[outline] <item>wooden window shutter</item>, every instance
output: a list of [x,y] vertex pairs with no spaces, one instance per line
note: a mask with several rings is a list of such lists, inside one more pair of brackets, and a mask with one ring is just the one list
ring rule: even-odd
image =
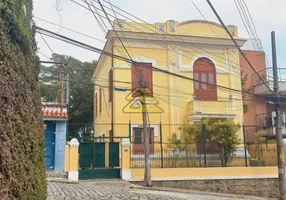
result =
[[[152,63],[134,63],[136,64],[132,64],[131,71],[132,87],[132,91],[138,88],[141,88],[140,78],[140,74],[142,74],[143,78],[143,79],[145,82],[145,87],[151,89],[149,90],[153,91],[153,85],[152,68]],[[140,92],[136,92],[133,96],[134,97],[140,96],[141,95]],[[145,94],[145,96],[153,96],[152,91],[151,93]]]
[[113,73],[111,68],[109,71],[108,77],[109,83],[109,102],[112,102],[113,101],[112,97],[114,96],[112,95],[113,89]]
[[[215,66],[212,61],[207,58],[201,58],[197,59],[194,64],[194,79],[197,80],[201,81],[201,83],[196,82],[195,84],[194,82],[194,91],[196,100],[213,100],[211,101],[217,100],[217,88],[216,86],[208,85],[211,84],[216,84],[216,71]],[[210,83],[209,84],[205,84],[208,83]]]
[[99,113],[101,113],[102,109],[102,89],[100,86],[99,91]]
[[95,95],[95,117],[99,116],[98,115],[98,106],[97,93]]

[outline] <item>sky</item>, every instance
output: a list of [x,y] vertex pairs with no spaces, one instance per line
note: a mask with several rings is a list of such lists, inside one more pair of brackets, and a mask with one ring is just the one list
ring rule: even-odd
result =
[[[34,0],[34,9],[33,13],[35,22],[37,26],[47,29],[66,36],[98,48],[103,48],[104,42],[98,41],[92,38],[80,35],[40,20],[42,19],[85,34],[91,36],[100,40],[105,41],[105,35],[96,22],[91,12],[84,9],[70,0]],[[271,31],[276,31],[276,38],[278,67],[286,69],[286,0],[245,0],[251,14],[256,27],[257,33],[262,42],[267,57],[270,63],[272,59],[271,52]],[[181,22],[187,20],[204,19],[194,6],[191,0],[109,0],[113,4],[145,21],[152,23],[159,22],[164,22],[171,19]],[[50,47],[51,51],[39,34],[37,34],[36,39],[38,46],[39,55],[42,60],[48,60],[51,56],[52,52],[59,54],[70,55],[82,61],[86,61],[90,62],[99,58],[99,54],[44,36],[44,38]],[[238,13],[234,0],[212,0],[213,5],[222,18],[226,25],[234,25],[238,27],[239,35],[240,38],[250,38]],[[193,0],[207,20],[218,22],[218,21],[205,0]],[[84,4],[81,0],[72,0],[79,3]],[[117,16],[119,19],[124,17]],[[101,0],[103,4],[105,0]],[[104,22],[109,25],[107,21]]]

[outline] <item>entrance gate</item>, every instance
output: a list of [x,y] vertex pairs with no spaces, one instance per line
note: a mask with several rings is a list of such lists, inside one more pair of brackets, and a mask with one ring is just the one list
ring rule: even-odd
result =
[[119,142],[109,142],[109,137],[108,139],[104,138],[93,138],[88,140],[79,138],[80,145],[79,146],[79,179],[107,179],[120,178],[119,150]]

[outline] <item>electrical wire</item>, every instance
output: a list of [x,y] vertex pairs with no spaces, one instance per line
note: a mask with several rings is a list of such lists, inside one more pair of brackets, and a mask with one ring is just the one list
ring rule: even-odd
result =
[[100,3],[101,8],[110,24],[113,29],[113,30],[115,33],[122,46],[129,57],[133,62],[133,60],[131,56],[124,45],[117,32],[113,26],[112,23],[109,18],[103,6],[102,5],[100,0],[98,0],[99,5]]
[[[61,35],[47,30],[39,27],[36,27],[38,33],[39,32],[47,36],[52,37],[77,46],[84,48],[88,50],[103,54],[112,57],[112,56],[116,59],[124,61],[130,63],[136,63],[136,65],[142,66],[144,67],[153,69],[153,70],[177,77],[187,80],[208,85],[217,87],[219,88],[228,90],[240,93],[243,93],[241,90],[230,88],[223,86],[211,83],[205,82],[188,77],[178,74],[171,72],[169,72],[159,68],[147,65],[144,63],[136,62],[118,55],[107,52],[98,48],[94,47],[91,46]],[[251,94],[259,96],[259,95],[249,92],[243,92],[247,94]]]
[[273,95],[277,97],[277,96],[265,82],[261,76],[261,75],[257,73],[257,72],[248,59],[240,48],[231,34],[227,28],[217,12],[211,3],[210,0],[207,0],[208,3],[214,13],[228,34],[235,45],[239,51],[240,53],[252,69],[255,73],[260,79],[267,88]]
[[[154,43],[156,43],[160,46],[164,47],[162,48],[167,48],[167,49],[176,53],[177,53],[177,52],[171,49],[166,46],[163,46],[156,42]],[[86,9],[89,9],[84,6],[73,0],[70,0],[73,2],[77,4]],[[194,61],[193,59],[183,54],[182,56],[190,59],[193,61]],[[239,78],[241,78],[241,77],[232,73],[229,74],[233,74],[231,75],[235,76]],[[142,31],[142,30],[135,27],[136,26],[129,25],[132,27],[136,28],[138,30]],[[143,36],[138,33],[136,34],[138,34],[142,37],[146,39],[147,39],[147,38]],[[197,56],[196,54],[188,53],[192,55]],[[220,71],[225,72],[222,70],[218,69],[216,70]],[[107,14],[110,16],[115,17],[110,14]],[[220,80],[224,82],[226,81]],[[153,37],[155,36],[150,35]],[[215,65],[219,66],[218,64]],[[125,28],[125,29],[129,30],[126,28]],[[225,68],[222,66],[221,66],[221,67]],[[142,32],[145,33],[147,32]],[[204,50],[203,48],[202,50]],[[222,58],[221,56],[220,58]],[[231,62],[230,60],[229,62]],[[219,80],[218,78],[217,80]]]
[[[139,32],[135,32],[141,37],[147,39],[147,38],[139,34],[142,33],[147,33],[137,27],[130,24],[126,24],[129,26],[135,28],[135,29],[141,31]],[[223,60],[225,60],[225,58],[223,57],[221,57],[210,52],[205,50],[205,49],[199,47],[192,44],[192,46],[193,46],[219,58]],[[156,43],[159,47],[160,46],[169,50],[173,52],[177,53],[176,51],[166,46],[164,46],[159,43],[155,41],[152,42]],[[135,21],[132,22],[134,22],[140,26],[144,27],[144,28],[149,30],[153,32],[151,33],[158,33],[153,29],[149,28],[141,24],[139,24]],[[88,8],[73,0],[70,0],[73,2],[82,7],[86,9],[88,9]],[[169,33],[165,32],[167,35],[172,37],[179,38],[174,35],[170,35]],[[182,56],[188,58],[192,60],[193,59],[183,54]],[[197,54],[193,54],[189,52],[187,53],[189,54],[195,56],[197,56]],[[234,63],[235,62],[229,61],[229,63],[233,63],[236,65],[238,65],[238,63]],[[157,39],[157,38],[152,35],[148,35],[151,37]],[[132,32],[133,31],[125,27],[124,29],[129,30]],[[126,16],[121,14],[117,12],[115,12],[122,16]],[[108,15],[114,17],[114,18],[116,17],[108,13]],[[185,41],[178,38],[185,43],[189,43]],[[133,20],[127,17],[127,19],[131,20],[131,21]],[[111,9],[106,6],[103,6],[109,9]],[[195,50],[194,51],[201,53],[199,51]],[[84,0],[80,0],[82,1]],[[97,9],[99,9],[98,7]],[[184,52],[186,53],[188,52]],[[219,66],[218,64],[217,66]]]
[[93,11],[92,10],[90,4],[86,1],[88,0],[84,0],[87,5],[89,8],[89,9],[92,13],[97,22],[98,26],[100,27],[103,32],[107,32],[106,31],[103,26],[102,26],[100,22]]
[[48,47],[52,54],[54,54],[53,50],[51,48],[41,33],[40,34],[41,38],[42,38],[46,45]]
[[99,39],[89,35],[85,34],[81,32],[79,32],[75,30],[62,26],[52,22],[46,20],[35,16],[32,16],[37,19],[53,25],[56,26],[60,27],[67,30],[78,34],[92,39],[105,43],[105,41]]
[[37,52],[46,58],[50,60],[52,59],[50,58],[44,54],[39,51],[37,51]]
[[[246,8],[248,14],[250,18],[251,23],[252,23],[255,35],[260,45],[260,47],[264,53],[265,51],[262,44],[261,40],[259,38],[259,36],[258,36],[256,27],[251,14],[249,9],[248,8],[248,7],[245,1],[243,0],[242,1]],[[268,59],[267,55],[265,55],[267,63],[268,63],[269,67],[271,67],[271,65]]]
[[[136,19],[144,23],[145,24],[147,24],[149,23],[145,21],[136,16],[129,13],[130,12],[125,11],[117,6],[116,7],[113,3],[112,6],[117,9],[126,14],[127,14],[135,19]],[[122,16],[133,22],[134,22],[138,25],[143,27],[155,33],[154,29],[148,28],[148,27],[143,25],[143,24],[137,23],[137,22],[133,20],[128,17],[127,16],[115,11],[115,12],[121,16]],[[193,44],[191,45],[210,54],[224,60],[225,58],[212,53],[212,52],[207,51],[204,49],[197,46]],[[182,42],[186,43],[186,41],[181,39],[175,35],[167,33],[169,32],[163,31],[162,32],[181,41]],[[110,5],[111,5],[107,0],[101,0]],[[234,63],[230,61],[230,63],[232,63],[236,65],[238,65],[238,63]],[[111,9],[106,6],[103,7],[106,7],[107,9]],[[137,27],[131,26],[135,28]]]

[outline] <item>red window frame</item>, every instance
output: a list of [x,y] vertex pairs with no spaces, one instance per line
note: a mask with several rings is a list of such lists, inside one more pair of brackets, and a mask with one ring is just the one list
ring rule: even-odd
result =
[[[195,82],[194,85],[194,89],[195,99],[198,100],[209,100],[216,101],[217,99],[217,87],[215,86],[209,85],[212,84],[216,85],[216,73],[215,66],[212,61],[207,58],[200,58],[195,61],[194,66],[193,75],[194,73],[194,79],[202,82]],[[209,83],[210,84],[205,84],[205,83]]]

